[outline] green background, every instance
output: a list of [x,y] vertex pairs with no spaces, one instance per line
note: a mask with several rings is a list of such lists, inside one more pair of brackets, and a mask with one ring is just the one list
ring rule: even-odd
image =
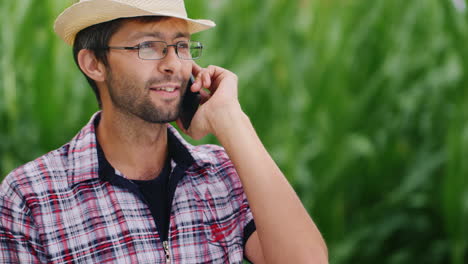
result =
[[[215,64],[234,71],[239,77],[240,100],[244,110],[249,115],[265,145],[296,190],[327,241],[331,263],[468,263],[468,181],[468,96],[467,91],[468,49],[467,45],[468,33],[467,15],[463,8],[456,8],[451,0],[255,0],[185,0],[191,17],[214,19],[218,25],[215,29],[193,36],[205,44],[204,57],[198,62],[204,66]],[[57,15],[73,1],[67,0],[0,0],[0,179],[16,167],[64,144],[87,122],[97,107],[93,93],[73,62],[71,50],[53,33],[52,26]],[[208,137],[198,143],[215,142],[214,137]]]

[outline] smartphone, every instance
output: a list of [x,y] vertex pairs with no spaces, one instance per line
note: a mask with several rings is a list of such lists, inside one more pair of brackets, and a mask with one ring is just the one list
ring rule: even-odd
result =
[[190,126],[192,120],[200,104],[201,98],[200,93],[198,92],[193,92],[191,91],[191,87],[194,81],[194,76],[193,78],[192,74],[187,85],[185,93],[183,99],[182,103],[182,107],[180,115],[180,118],[184,128],[187,130]]

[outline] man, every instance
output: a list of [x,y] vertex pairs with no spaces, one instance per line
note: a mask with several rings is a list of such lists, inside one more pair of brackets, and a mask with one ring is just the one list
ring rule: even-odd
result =
[[[213,27],[213,21],[188,19],[183,0],[81,0],[63,12],[56,21],[55,29],[59,36],[74,48],[75,60],[95,91],[102,110],[94,115],[89,123],[66,145],[16,169],[5,178],[0,190],[0,263],[241,263],[244,257],[255,263],[327,263],[327,251],[323,239],[293,190],[259,140],[248,118],[242,111],[237,98],[237,76],[217,66],[202,68],[192,61],[200,54],[202,44],[190,41],[190,34]],[[202,102],[188,129],[184,129],[179,118],[182,99],[187,89],[201,93]],[[169,123],[175,120],[183,132],[196,139],[212,132],[224,148],[210,145],[193,146],[184,141]],[[186,87],[191,74],[196,77],[193,85]]]

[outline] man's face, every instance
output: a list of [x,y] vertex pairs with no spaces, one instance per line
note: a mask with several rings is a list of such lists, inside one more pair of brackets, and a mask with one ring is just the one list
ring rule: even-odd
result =
[[[111,109],[138,117],[149,123],[164,123],[174,121],[178,118],[182,99],[192,67],[192,62],[188,60],[182,60],[177,57],[174,47],[169,47],[165,58],[158,60],[143,60],[138,57],[138,50],[110,50],[108,57],[108,62],[106,83],[110,100],[103,100],[103,109],[106,109],[106,104],[112,104]],[[141,23],[133,21],[125,22],[117,33],[113,35],[109,42],[109,46],[121,47],[125,46],[132,47],[146,41],[164,41],[168,44],[174,44],[180,41],[189,41],[187,25],[183,20],[168,18],[157,22]]]

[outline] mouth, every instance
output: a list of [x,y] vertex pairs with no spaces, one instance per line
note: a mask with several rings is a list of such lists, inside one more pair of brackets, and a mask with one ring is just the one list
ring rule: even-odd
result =
[[158,97],[166,100],[173,99],[174,99],[180,96],[180,84],[167,83],[165,84],[156,85],[149,87],[150,93],[158,96]]
[[177,90],[178,90],[178,88],[172,87],[158,87],[156,88],[150,88],[150,90],[155,91],[173,92]]
[[157,90],[172,91],[180,88],[180,84],[178,83],[160,83],[162,84],[152,85],[149,88],[153,90]]

